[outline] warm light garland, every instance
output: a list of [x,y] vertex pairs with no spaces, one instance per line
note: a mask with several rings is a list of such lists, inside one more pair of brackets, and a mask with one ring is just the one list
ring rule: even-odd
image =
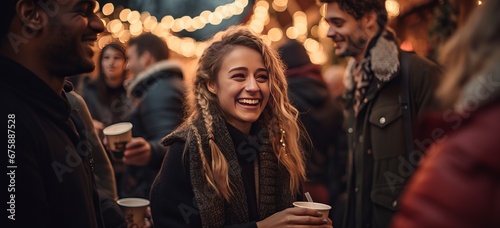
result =
[[393,18],[399,16],[400,12],[400,4],[395,0],[386,0],[385,5],[389,18]]
[[[108,34],[100,37],[98,41],[98,48],[100,49],[106,44],[117,38],[120,42],[125,43],[131,38],[139,35],[145,32],[151,32],[163,38],[171,50],[187,58],[199,58],[207,45],[206,42],[199,42],[189,37],[179,37],[173,34],[184,30],[191,32],[204,28],[206,24],[218,25],[224,20],[228,19],[243,12],[248,5],[248,0],[235,0],[235,2],[219,6],[213,11],[205,10],[195,17],[185,16],[178,18],[174,18],[169,15],[165,16],[159,20],[147,12],[143,12],[133,11],[127,8],[121,10],[118,14],[118,18],[114,19],[108,18],[116,9],[112,3],[107,3],[100,9],[102,14],[102,20],[106,27]],[[325,37],[328,30],[328,25],[325,20],[321,20],[315,25],[308,26],[308,15],[299,9],[292,13],[290,7],[291,3],[296,4],[296,0],[270,0],[271,4],[265,0],[257,0],[253,7],[253,13],[245,25],[260,35],[264,40],[270,44],[282,41],[285,37],[302,41],[311,58],[311,61],[316,64],[323,64],[328,60],[328,56],[322,45],[318,40]],[[293,23],[285,28],[278,24],[275,18],[271,18],[270,13],[271,9],[278,13],[286,11],[292,15]],[[387,0],[386,7],[390,16],[395,18],[399,13],[399,4],[394,0]],[[324,18],[324,6],[320,7],[321,18]],[[99,11],[99,6],[97,6],[95,11]],[[267,30],[267,34],[263,33]]]

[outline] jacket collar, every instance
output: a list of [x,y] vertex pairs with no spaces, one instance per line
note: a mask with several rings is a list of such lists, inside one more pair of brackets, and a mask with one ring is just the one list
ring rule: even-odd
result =
[[141,72],[127,83],[126,87],[128,95],[130,96],[132,92],[140,83],[146,80],[155,75],[159,72],[164,71],[169,71],[169,70],[182,72],[180,64],[176,62],[169,60],[162,60],[152,65],[145,70]]
[[59,95],[54,91],[47,84],[31,71],[12,59],[0,55],[0,68],[9,73],[9,77],[4,77],[0,89],[5,90],[17,97],[28,106],[43,119],[47,118],[49,120],[66,132],[67,136],[72,140],[75,145],[79,142],[79,136],[73,122],[70,118],[72,109],[65,92],[61,90]]
[[38,112],[42,112],[57,123],[68,120],[71,112],[71,108],[63,91],[59,94],[55,93],[47,84],[31,71],[20,64],[7,57],[0,55],[0,67],[6,72],[10,72],[10,76],[3,79],[2,87],[10,91],[21,99]]
[[[373,46],[369,51],[367,56],[370,55],[371,57],[370,64],[372,73],[373,73],[376,79],[383,82],[387,82],[391,80],[396,76],[399,69],[400,64],[399,59],[399,50],[395,40],[394,39],[394,33],[388,30],[384,30],[378,38]],[[352,91],[354,88],[354,80],[353,71],[357,64],[355,59],[351,58],[347,65],[346,71],[346,75],[344,79],[344,84],[347,91]]]

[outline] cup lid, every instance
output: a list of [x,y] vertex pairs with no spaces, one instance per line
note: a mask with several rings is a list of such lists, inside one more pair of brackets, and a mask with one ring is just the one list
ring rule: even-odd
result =
[[150,201],[146,199],[138,198],[124,198],[117,200],[117,204],[121,205],[119,206],[130,207],[141,207],[148,206],[150,203]]
[[103,129],[103,131],[104,135],[117,135],[122,134],[132,129],[133,126],[132,123],[128,122],[123,122],[119,123],[113,124]]
[[326,204],[314,202],[300,201],[296,202],[294,202],[293,205],[297,207],[306,208],[314,209],[319,210],[330,210],[331,208],[331,206]]

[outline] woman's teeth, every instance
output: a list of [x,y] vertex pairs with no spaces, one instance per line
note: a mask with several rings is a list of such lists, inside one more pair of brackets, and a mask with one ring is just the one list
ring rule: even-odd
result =
[[254,105],[259,103],[259,99],[239,99],[238,102],[244,104]]

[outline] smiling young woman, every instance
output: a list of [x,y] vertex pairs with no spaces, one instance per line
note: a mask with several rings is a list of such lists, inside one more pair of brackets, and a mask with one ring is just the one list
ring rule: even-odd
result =
[[193,88],[191,114],[179,129],[164,138],[163,144],[170,147],[161,169],[153,185],[151,193],[151,206],[154,223],[161,227],[220,227],[230,225],[252,227],[271,227],[286,225],[313,225],[331,227],[331,221],[323,219],[317,210],[309,209],[293,208],[292,203],[298,200],[300,193],[300,187],[305,178],[304,160],[298,138],[302,137],[297,120],[298,112],[290,103],[287,96],[287,87],[283,65],[275,51],[265,44],[263,40],[247,28],[236,25],[218,35],[200,58]]

